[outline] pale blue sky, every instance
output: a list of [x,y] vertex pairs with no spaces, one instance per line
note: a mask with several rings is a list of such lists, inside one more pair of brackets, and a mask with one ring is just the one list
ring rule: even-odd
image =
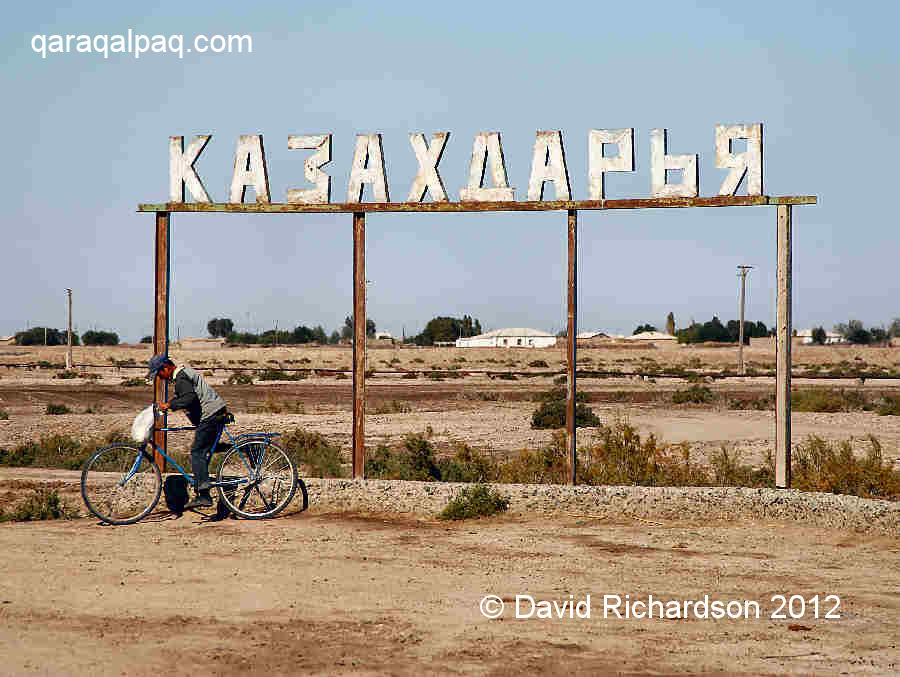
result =
[[[214,200],[225,201],[237,135],[261,132],[265,140],[273,200],[284,201],[287,187],[304,187],[301,152],[286,150],[288,134],[333,132],[332,200],[344,201],[356,132],[382,132],[392,200],[405,200],[416,168],[407,133],[452,132],[439,169],[452,199],[459,199],[476,131],[501,130],[510,182],[525,199],[535,130],[562,129],[575,198],[587,198],[587,139],[590,128],[635,127],[636,172],[608,180],[608,197],[649,197],[649,132],[654,127],[668,128],[670,153],[700,153],[701,195],[715,195],[725,173],[715,168],[714,128],[717,123],[765,123],[765,191],[770,195],[817,194],[820,205],[794,208],[794,327],[858,320],[877,326],[898,315],[894,195],[900,146],[897,85],[900,57],[895,34],[900,14],[895,3],[758,2],[754,4],[672,3],[288,3],[162,2],[151,8],[118,2],[22,3],[6,10],[2,30],[4,161],[0,170],[7,206],[3,220],[1,336],[34,325],[65,326],[64,286],[75,288],[76,327],[115,330],[127,341],[152,332],[153,215],[134,213],[138,202],[165,201],[168,189],[167,136],[214,134],[197,167]],[[369,316],[394,335],[417,333],[432,316],[472,314],[487,328],[522,325],[556,332],[565,322],[565,213],[368,216]],[[579,328],[630,333],[639,322],[661,325],[671,310],[679,323],[737,317],[737,264],[751,264],[747,316],[771,325],[775,315],[775,209],[745,208],[580,213]],[[323,325],[330,333],[352,309],[351,216],[174,214],[173,219],[173,335],[202,335],[211,316],[231,316],[239,329]],[[116,34],[129,30],[149,34],[247,34],[253,37],[253,54],[120,55],[35,55],[30,46],[33,34]]]

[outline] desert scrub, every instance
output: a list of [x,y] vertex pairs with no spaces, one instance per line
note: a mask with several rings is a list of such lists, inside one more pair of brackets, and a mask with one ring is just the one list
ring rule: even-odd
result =
[[126,378],[121,381],[120,385],[124,387],[137,387],[147,385],[147,381],[145,379],[138,377],[134,377],[130,378]]
[[378,445],[374,453],[365,462],[365,476],[375,479],[390,479],[420,481],[441,481],[442,473],[435,460],[433,447],[424,434],[411,434],[404,439],[403,450],[394,450],[383,444]]
[[818,389],[814,390],[794,391],[791,394],[791,410],[801,412],[815,412],[828,413],[847,412],[859,410],[870,410],[874,407],[868,400],[865,394],[857,391],[851,391],[828,389]]
[[267,368],[257,377],[259,381],[297,381],[305,379],[306,375],[301,372],[286,372],[280,369]]
[[59,379],[73,379],[78,377],[78,372],[73,370],[64,370],[55,374],[54,378]]
[[340,447],[331,443],[320,433],[307,431],[300,427],[280,438],[280,444],[296,463],[303,468],[300,473],[313,477],[323,477],[339,478],[344,476],[343,467],[343,459]]
[[36,441],[31,441],[18,445],[10,450],[0,449],[0,466],[17,467],[34,467],[68,469],[73,470],[81,468],[87,460],[99,448],[110,444],[129,441],[127,435],[120,431],[112,431],[104,436],[80,441],[69,436],[60,434],[45,436]]
[[732,398],[728,400],[728,408],[732,410],[753,410],[762,411],[773,410],[775,406],[775,392],[770,392],[747,398]]
[[547,362],[541,359],[532,361],[528,365],[529,367],[538,368],[548,368],[549,366]]
[[9,419],[9,415],[7,411],[0,409],[0,420],[7,420]]
[[[880,415],[887,415],[900,416],[900,397],[893,397],[888,395],[884,395],[882,401],[877,405],[876,412]],[[2,412],[0,412],[0,418],[2,418]]]
[[458,520],[491,516],[508,510],[509,504],[509,499],[501,495],[497,489],[482,484],[477,486],[462,488],[451,500],[439,515],[439,519],[446,520]]
[[10,512],[6,512],[0,509],[0,522],[19,522],[62,519],[70,519],[78,516],[77,511],[70,509],[63,501],[56,490],[42,489],[37,489],[27,499],[14,510]]
[[673,404],[682,404],[686,403],[695,404],[706,404],[711,403],[714,399],[713,393],[708,386],[693,385],[686,390],[677,391],[672,394],[672,400]]
[[412,408],[409,403],[397,400],[392,400],[387,402],[383,402],[379,404],[371,411],[368,413],[373,413],[377,415],[398,414],[412,413]]
[[226,385],[252,385],[253,381],[252,377],[240,370],[235,370],[226,381]]
[[66,405],[58,403],[48,403],[46,407],[45,413],[49,415],[61,415],[71,413],[71,411]]
[[795,447],[792,460],[792,487],[801,490],[853,495],[865,498],[876,498],[900,500],[900,471],[893,470],[891,462],[883,460],[881,443],[874,436],[868,435],[869,449],[864,457],[858,457],[853,454],[850,441],[829,443],[820,437],[812,435]]
[[455,455],[449,459],[443,459],[438,462],[442,481],[451,482],[478,483],[495,482],[499,480],[500,474],[499,466],[492,457],[473,449],[463,442],[457,442]]

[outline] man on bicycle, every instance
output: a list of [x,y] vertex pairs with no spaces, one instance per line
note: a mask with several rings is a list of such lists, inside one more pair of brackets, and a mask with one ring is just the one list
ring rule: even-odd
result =
[[166,355],[156,354],[149,361],[148,380],[158,376],[165,381],[174,380],[175,396],[168,402],[160,404],[158,408],[161,412],[184,410],[192,425],[197,426],[191,450],[191,464],[195,482],[195,498],[184,506],[187,509],[212,506],[208,466],[209,452],[220,435],[226,421],[227,412],[225,400],[215,392],[197,371],[186,365],[177,366]]

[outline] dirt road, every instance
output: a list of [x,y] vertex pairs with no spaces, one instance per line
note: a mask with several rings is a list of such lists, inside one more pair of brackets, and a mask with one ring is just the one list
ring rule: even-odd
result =
[[[193,514],[115,529],[85,518],[68,522],[0,525],[0,651],[3,675],[192,675],[209,670],[218,675],[625,674],[900,674],[900,543],[897,539],[781,524],[609,522],[579,518],[510,517],[455,524],[405,517],[305,512],[270,521],[208,522]],[[604,618],[604,594],[629,599],[758,601],[760,619],[668,619]],[[591,599],[591,618],[516,618],[516,595],[530,595],[536,602]],[[819,619],[808,602],[802,618],[773,619],[776,595],[820,596]],[[500,618],[490,621],[479,612],[479,601],[490,593],[506,601]],[[838,595],[840,619],[823,619],[834,603],[824,596]],[[518,614],[527,614],[531,603],[521,597]]]

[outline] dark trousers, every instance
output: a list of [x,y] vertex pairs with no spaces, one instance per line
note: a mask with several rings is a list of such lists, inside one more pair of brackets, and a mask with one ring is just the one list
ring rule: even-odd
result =
[[191,465],[194,476],[196,493],[204,495],[209,495],[210,487],[208,466],[211,450],[221,432],[224,427],[224,410],[211,416],[197,426],[191,450]]

